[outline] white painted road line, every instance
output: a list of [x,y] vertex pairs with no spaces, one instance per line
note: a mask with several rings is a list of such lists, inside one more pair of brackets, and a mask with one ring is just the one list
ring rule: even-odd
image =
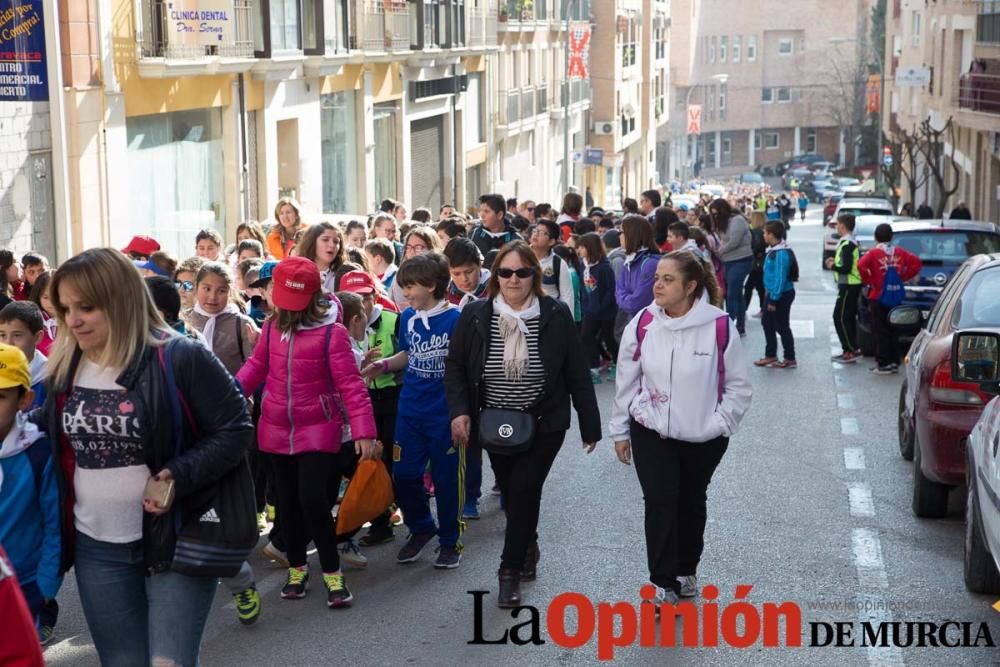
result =
[[849,501],[850,509],[852,517],[873,517],[875,514],[871,489],[866,482],[848,483]]
[[860,432],[858,423],[856,418],[852,417],[843,417],[841,420],[841,431],[843,435],[859,435]]
[[[834,382],[837,388],[844,388],[848,386],[847,378],[842,375],[838,374],[834,374]],[[834,364],[839,365],[842,369],[843,365],[841,364]]]
[[[857,595],[858,607],[860,621],[871,623],[876,626],[880,623],[893,623],[893,617],[890,606],[882,595],[862,592]],[[865,648],[869,665],[881,667],[901,667],[905,664],[901,649],[892,645],[885,647],[869,645]]]
[[815,338],[815,328],[813,320],[791,320],[790,325],[794,338],[798,339]]
[[863,588],[883,590],[888,588],[887,576],[884,567],[879,537],[877,531],[865,528],[857,528],[852,531],[852,552],[860,584]]
[[844,458],[845,468],[849,470],[863,470],[866,468],[864,450],[861,448],[844,448]]
[[854,409],[855,405],[854,398],[852,394],[848,394],[838,393],[837,396],[838,407],[845,410],[850,410]]

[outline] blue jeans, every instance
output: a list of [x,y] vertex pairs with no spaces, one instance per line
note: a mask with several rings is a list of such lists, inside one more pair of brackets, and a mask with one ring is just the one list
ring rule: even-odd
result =
[[744,285],[752,268],[753,258],[749,257],[738,260],[724,262],[726,289],[726,310],[731,319],[735,320],[737,330],[741,333],[745,331],[745,324],[746,304],[743,293]]
[[196,577],[170,572],[146,576],[142,541],[120,544],[97,541],[77,531],[75,570],[83,611],[102,665],[106,667],[127,667],[150,664],[154,659],[169,660],[178,665],[190,666],[198,664],[201,639],[218,583],[218,578]]

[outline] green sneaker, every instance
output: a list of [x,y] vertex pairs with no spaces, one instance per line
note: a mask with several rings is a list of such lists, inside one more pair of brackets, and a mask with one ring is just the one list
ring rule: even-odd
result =
[[323,578],[328,596],[328,607],[332,608],[336,608],[349,606],[353,599],[352,595],[346,586],[345,577],[341,574],[328,574],[324,573]]
[[261,595],[253,585],[235,594],[234,595],[239,620],[242,624],[248,626],[254,624],[258,619],[261,613],[262,605]]
[[303,566],[302,568],[290,567],[288,571],[287,581],[281,592],[281,597],[287,599],[301,599],[305,597],[307,589],[309,575],[307,568]]
[[266,513],[262,512],[257,514],[257,523],[258,531],[262,533],[267,530],[267,526]]
[[276,513],[275,506],[270,504],[265,504],[265,513],[267,521],[271,523],[274,523],[276,517]]
[[38,633],[39,641],[42,646],[46,645],[51,641],[54,634],[54,628],[50,626],[43,626],[38,629]]

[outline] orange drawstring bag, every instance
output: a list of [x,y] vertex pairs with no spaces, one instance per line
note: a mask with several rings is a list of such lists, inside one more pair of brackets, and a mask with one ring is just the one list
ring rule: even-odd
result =
[[352,532],[380,515],[390,506],[394,499],[392,483],[385,466],[380,460],[366,459],[358,462],[357,468],[348,485],[340,505],[337,517],[337,535],[344,535]]

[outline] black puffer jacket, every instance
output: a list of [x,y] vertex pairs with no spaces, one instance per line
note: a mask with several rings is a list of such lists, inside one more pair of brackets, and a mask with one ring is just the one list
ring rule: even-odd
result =
[[[176,455],[174,424],[166,392],[166,383],[157,348],[144,348],[115,381],[127,390],[127,398],[139,407],[144,437],[144,460],[153,474],[167,467],[175,480],[176,496],[170,513],[160,516],[143,513],[143,539],[145,564],[149,572],[161,572],[170,568],[176,538],[175,521],[183,510],[185,499],[213,484],[241,461],[253,432],[246,401],[234,380],[214,355],[198,342],[178,335],[170,344],[170,357],[178,389],[190,408],[197,431],[196,436],[187,420],[183,420],[180,456]],[[74,559],[74,492],[75,455],[62,430],[62,410],[72,386],[71,382],[64,386],[50,387],[44,405],[32,414],[32,420],[48,433],[53,446],[62,505],[62,574],[72,566]],[[74,378],[82,354],[78,350],[72,361],[68,378]]]
[[[601,437],[601,421],[595,393],[577,328],[568,307],[561,301],[545,296],[540,298],[539,351],[546,376],[544,388],[537,404],[529,411],[539,418],[537,429],[541,432],[567,431],[570,426],[570,397],[577,411],[582,442],[598,442]],[[481,409],[480,394],[486,354],[489,348],[493,305],[492,298],[471,303],[465,306],[452,334],[445,366],[445,385],[451,419],[467,414],[473,421],[472,436],[476,434],[478,416]]]

